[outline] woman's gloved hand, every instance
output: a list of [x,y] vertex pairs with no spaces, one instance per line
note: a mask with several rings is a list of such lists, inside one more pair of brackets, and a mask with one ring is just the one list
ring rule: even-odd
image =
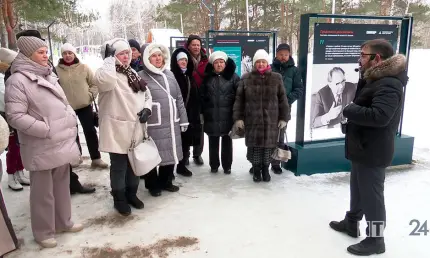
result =
[[152,113],[150,109],[146,108],[143,109],[143,110],[136,114],[140,117],[139,118],[140,123],[146,123],[151,115],[151,113]]
[[244,121],[242,120],[237,120],[235,123],[236,130],[244,130]]
[[278,123],[278,128],[281,129],[285,128],[287,126],[287,122],[282,120],[281,119]]
[[108,44],[106,44],[105,56],[104,58],[110,57],[114,57],[115,55],[116,49]]

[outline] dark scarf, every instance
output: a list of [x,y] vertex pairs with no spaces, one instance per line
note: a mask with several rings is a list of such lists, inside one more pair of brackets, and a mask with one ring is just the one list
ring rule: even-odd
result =
[[133,92],[137,93],[140,91],[146,91],[147,88],[146,87],[147,83],[143,80],[142,80],[140,76],[133,72],[133,71],[130,65],[126,69],[125,67],[120,65],[116,65],[116,71],[123,74],[127,76],[128,80],[128,85],[129,83],[130,88],[132,88]]

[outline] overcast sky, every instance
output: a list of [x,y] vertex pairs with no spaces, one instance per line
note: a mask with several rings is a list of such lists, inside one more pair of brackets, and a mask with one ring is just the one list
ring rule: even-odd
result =
[[[103,20],[98,23],[101,24],[105,24],[108,22],[106,22],[108,18],[108,9],[109,5],[112,0],[80,0],[82,9],[92,9],[98,11],[102,19]],[[429,4],[430,4],[430,0],[424,0]],[[161,0],[167,2],[170,0]]]

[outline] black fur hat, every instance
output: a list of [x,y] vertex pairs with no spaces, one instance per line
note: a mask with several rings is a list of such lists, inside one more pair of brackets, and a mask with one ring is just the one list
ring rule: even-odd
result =
[[24,36],[27,36],[36,37],[42,40],[45,40],[41,35],[39,31],[37,30],[26,30],[22,31],[16,34],[16,37],[17,41],[20,37]]

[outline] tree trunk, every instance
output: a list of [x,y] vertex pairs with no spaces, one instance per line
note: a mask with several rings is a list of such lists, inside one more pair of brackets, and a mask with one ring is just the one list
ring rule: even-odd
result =
[[285,6],[285,2],[282,0],[281,1],[280,5],[281,15],[281,42],[285,42],[286,40],[286,23]]
[[0,15],[0,37],[1,47],[6,49],[7,45],[5,34],[5,28],[4,23],[2,17],[3,19],[1,12]]
[[[4,24],[7,32],[8,38],[8,48],[10,49],[17,50],[15,33],[13,29],[10,21],[13,20],[13,14],[12,12],[13,10],[11,0],[3,0],[2,3],[2,12]],[[9,17],[9,13],[12,16],[12,17]]]
[[[297,1],[293,0],[291,6],[291,18],[289,24],[290,25],[289,27],[290,29],[288,35],[288,43],[291,44],[292,42],[293,32],[294,28],[293,28],[295,17],[295,8],[294,10],[295,2]],[[295,26],[299,26],[297,23]]]

